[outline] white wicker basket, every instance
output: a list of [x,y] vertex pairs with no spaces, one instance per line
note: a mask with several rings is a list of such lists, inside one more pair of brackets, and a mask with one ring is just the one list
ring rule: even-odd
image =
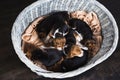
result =
[[[72,77],[82,73],[86,71],[100,63],[107,59],[113,52],[115,49],[117,45],[118,41],[118,29],[115,21],[113,17],[109,11],[101,4],[98,1],[94,0],[40,0],[38,1],[37,1],[23,10],[19,15],[16,20],[13,26],[11,36],[12,34],[12,39],[13,45],[17,54],[21,61],[27,65],[31,70],[39,75],[41,75],[45,77],[56,78],[63,78]],[[26,28],[29,24],[31,22],[36,18],[42,15],[49,13],[55,10],[60,10],[58,11],[65,10],[71,12],[71,11],[80,10],[84,10],[88,12],[93,11],[98,15],[102,28],[103,42],[100,50],[95,57],[94,57],[84,66],[79,68],[79,69],[72,71],[64,73],[54,72],[48,71],[41,68],[33,64],[25,55],[21,49],[21,35]]]

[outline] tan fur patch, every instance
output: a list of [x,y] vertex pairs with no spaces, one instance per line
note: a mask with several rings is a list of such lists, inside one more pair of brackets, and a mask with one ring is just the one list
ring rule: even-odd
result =
[[98,49],[97,50],[98,46],[97,48],[96,43],[94,40],[88,40],[87,42],[86,40],[85,46],[89,47],[88,48],[88,50],[90,54],[89,53],[90,57],[92,57],[97,53]]
[[71,57],[77,56],[81,54],[81,50],[80,46],[76,45],[73,45],[71,48],[70,52],[68,54],[68,58],[73,58]]
[[65,45],[66,41],[66,40],[63,36],[62,38],[60,37],[56,38],[53,40],[54,47],[57,48],[62,48],[63,49]]

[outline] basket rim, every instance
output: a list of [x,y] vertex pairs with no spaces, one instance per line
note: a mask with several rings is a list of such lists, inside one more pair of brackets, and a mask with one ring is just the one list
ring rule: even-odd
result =
[[[107,8],[97,1],[95,0],[91,0],[88,2],[92,2],[92,3],[97,5],[98,6],[104,11],[105,11],[107,15],[108,15],[110,20],[113,22],[113,26],[115,30],[114,35],[115,33],[115,36],[112,46],[109,51],[106,53],[105,58],[104,56],[96,61],[96,62],[93,63],[95,64],[86,65],[88,66],[80,67],[82,68],[80,69],[85,68],[84,70],[80,71],[79,70],[80,68],[76,70],[68,72],[63,73],[59,72],[55,72],[47,71],[46,70],[40,71],[38,72],[33,69],[31,69],[28,65],[28,69],[29,68],[34,72],[41,76],[41,75],[45,77],[56,78],[66,78],[75,76],[80,74],[94,67],[98,64],[102,62],[107,59],[111,54],[112,56],[112,54],[115,50],[117,46],[119,37],[119,34],[117,24],[113,16]],[[30,5],[23,10],[18,16],[15,21],[13,25],[11,34],[12,38],[12,43],[14,44],[13,38],[14,40],[12,33],[13,35],[12,31],[13,32],[14,27],[17,23],[16,24],[17,21],[22,19],[24,17],[22,17],[26,12],[30,10],[29,8],[30,8],[37,5],[38,4],[40,3],[38,2],[43,2],[41,4],[45,2],[51,1],[53,0],[43,0],[45,1],[41,0],[39,0],[35,2]],[[15,46],[13,45],[16,52],[17,53]],[[22,59],[21,61],[24,63],[24,62]],[[108,53],[110,54],[108,55],[107,53]],[[19,56],[18,57],[21,59]]]

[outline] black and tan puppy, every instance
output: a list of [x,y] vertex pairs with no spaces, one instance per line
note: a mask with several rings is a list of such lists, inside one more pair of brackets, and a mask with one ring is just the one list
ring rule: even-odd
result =
[[61,34],[57,33],[56,32],[56,36],[53,40],[53,45],[56,49],[61,51],[62,50],[63,50],[66,43],[66,41],[65,36],[64,38]]
[[69,34],[65,35],[66,43],[66,47],[64,48],[66,55],[68,54],[71,49],[72,46],[76,44],[77,40],[76,42],[76,37],[74,36],[75,30],[74,30],[71,28],[70,28],[68,33]]
[[87,47],[88,47],[89,52],[92,54],[91,51],[92,53],[91,49],[91,47],[93,51],[94,49],[92,48],[95,48],[95,44],[96,44],[95,40],[93,38],[93,33],[91,29],[88,24],[83,21],[82,20],[73,18],[74,19],[70,19],[69,22],[70,27],[77,31],[79,33],[83,36],[83,40],[80,41],[81,43],[82,44]]
[[75,18],[71,19],[70,18],[69,23],[70,27],[74,29],[80,33],[81,34],[82,34],[84,40],[89,40],[93,39],[92,36],[93,38],[93,33],[90,27],[88,26],[90,25],[86,25],[88,24],[83,21],[79,19],[73,19]]
[[55,64],[62,59],[63,55],[63,52],[62,51],[58,51],[57,49],[48,48],[50,49],[46,49],[43,51],[39,49],[37,49],[31,52],[32,54],[31,60],[32,58],[33,62],[35,60],[39,60],[37,61],[43,62],[41,63],[47,67],[53,66]]
[[[66,38],[65,38],[65,35],[67,35],[69,31],[69,25],[67,25],[67,23],[65,23],[64,25],[57,25],[57,24],[54,25],[54,28],[53,28],[51,31],[53,31],[53,32],[51,32],[51,36],[53,40],[53,45],[55,48],[59,50],[63,50],[66,43]],[[49,41],[51,39],[50,36],[47,36],[46,40]],[[55,29],[53,30],[53,29]],[[56,28],[57,28],[57,29]],[[56,30],[55,30],[56,29]]]
[[74,30],[70,28],[68,33],[65,37],[67,42],[66,41],[66,45],[71,44],[76,44],[76,37],[74,36],[75,30]]
[[88,50],[87,47],[83,46],[80,42],[81,42],[82,39],[83,41],[83,36],[75,30],[71,28],[70,27],[68,34],[65,36],[66,40],[66,44],[65,51],[67,55],[69,52],[69,51],[73,45],[77,45],[81,47],[82,49],[87,50]]
[[50,14],[43,20],[37,25],[36,30],[40,38],[44,38],[43,39],[47,37],[49,33],[52,34],[56,29],[61,27],[66,26],[66,22],[69,20],[69,16],[67,11],[58,11],[60,12],[55,12]]
[[85,65],[87,63],[88,59],[88,52],[85,50],[83,50],[79,47],[81,46],[75,45],[74,44],[71,48],[71,50],[70,50],[68,55],[66,59],[62,61],[64,62],[61,63],[61,69],[63,72],[70,71],[74,70],[80,67]]

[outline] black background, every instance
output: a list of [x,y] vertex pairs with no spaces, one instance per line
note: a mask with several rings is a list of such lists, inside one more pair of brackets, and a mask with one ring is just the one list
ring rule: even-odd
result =
[[[54,79],[46,78],[39,76],[38,76],[34,73],[28,68],[25,65],[25,64],[20,61],[14,50],[11,39],[11,32],[12,26],[16,18],[21,11],[26,7],[32,3],[36,1],[34,0],[0,0],[0,80],[120,80],[120,48],[120,43],[119,43],[117,48],[113,54],[105,61],[91,69],[87,71],[82,74],[71,78],[61,79]],[[120,29],[120,0],[97,0],[101,3],[111,12],[116,20],[118,26]]]

